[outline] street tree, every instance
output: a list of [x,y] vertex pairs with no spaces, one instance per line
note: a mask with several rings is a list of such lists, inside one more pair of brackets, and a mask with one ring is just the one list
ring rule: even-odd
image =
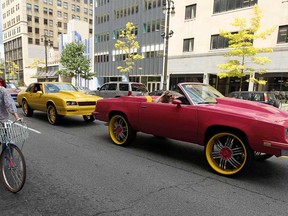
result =
[[[135,67],[135,62],[142,59],[142,55],[138,54],[137,51],[140,47],[139,42],[138,44],[136,33],[135,35],[136,27],[132,22],[127,22],[126,25],[125,29],[121,30],[119,37],[121,39],[118,39],[114,45],[116,49],[120,50],[120,54],[123,55],[124,59],[124,65],[122,66],[118,66],[117,69],[119,71],[126,74],[125,76],[129,79],[127,73],[132,72]],[[138,69],[143,69],[141,68],[140,68]]]
[[7,72],[6,77],[7,75],[6,79],[9,80],[13,80],[14,84],[16,81],[17,80],[18,85],[20,81],[19,74],[19,66],[13,61],[6,61],[6,74]]
[[4,63],[2,61],[0,64],[0,78],[2,75],[3,74],[5,73],[3,72],[5,67]]
[[262,17],[262,13],[259,6],[255,5],[253,9],[254,15],[249,22],[244,18],[237,18],[230,24],[238,29],[238,32],[233,32],[221,30],[219,35],[229,40],[229,51],[224,56],[229,58],[228,62],[223,64],[219,64],[216,66],[222,70],[216,74],[220,79],[228,77],[236,77],[240,78],[240,85],[239,89],[241,92],[244,77],[249,76],[247,82],[251,81],[260,85],[265,85],[267,81],[259,79],[259,80],[255,78],[255,73],[264,74],[267,70],[261,66],[272,61],[269,58],[264,56],[258,56],[259,53],[264,53],[273,52],[272,48],[260,48],[254,47],[253,42],[257,39],[266,39],[273,32],[275,28],[273,27],[265,30],[259,31],[261,26],[260,23]]
[[38,68],[45,69],[46,68],[45,64],[45,60],[43,59],[34,59],[34,61],[30,64],[30,68]]
[[95,73],[90,72],[90,59],[87,58],[84,53],[85,53],[85,46],[82,42],[77,43],[73,42],[66,45],[61,54],[60,62],[64,67],[64,69],[59,70],[57,73],[66,77],[68,77],[75,78],[80,77],[86,80],[92,80],[95,75]]

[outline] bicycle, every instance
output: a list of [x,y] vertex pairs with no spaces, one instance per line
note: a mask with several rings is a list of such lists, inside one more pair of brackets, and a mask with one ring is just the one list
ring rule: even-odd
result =
[[[26,165],[25,160],[23,154],[21,150],[23,147],[25,141],[29,136],[27,124],[22,121],[17,121],[13,122],[8,120],[7,122],[0,124],[0,145],[2,145],[2,151],[0,157],[0,169],[1,167],[0,177],[3,182],[5,186],[10,192],[15,193],[19,192],[23,187],[25,183],[26,177]],[[21,149],[15,143],[22,144]]]

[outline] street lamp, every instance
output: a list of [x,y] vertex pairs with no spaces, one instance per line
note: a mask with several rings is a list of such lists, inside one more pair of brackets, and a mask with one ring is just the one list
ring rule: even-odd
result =
[[[163,90],[167,90],[167,79],[168,61],[168,54],[169,38],[173,36],[174,32],[171,30],[169,30],[170,19],[170,15],[174,16],[175,14],[175,12],[174,1],[170,0],[166,0],[165,4],[163,8],[163,13],[166,13],[165,30],[165,32],[162,32],[161,35],[165,40],[165,48],[164,59],[164,63],[163,82]],[[167,1],[167,5],[166,3]]]
[[45,80],[47,83],[48,79],[48,66],[47,51],[47,47],[49,42],[51,42],[46,38],[48,37],[46,33],[44,35],[44,39],[45,53]]

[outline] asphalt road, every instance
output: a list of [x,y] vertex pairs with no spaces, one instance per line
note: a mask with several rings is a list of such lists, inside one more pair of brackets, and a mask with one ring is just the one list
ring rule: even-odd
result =
[[203,147],[167,139],[160,139],[144,134],[139,133],[133,145],[126,147],[122,147],[112,144],[107,132],[107,127],[101,122],[86,123],[81,117],[65,117],[60,126],[52,126],[48,122],[44,113],[36,112],[32,118],[25,118],[29,126],[40,133],[30,131],[30,137],[26,142],[23,149],[27,165],[27,181],[22,191],[17,194],[11,194],[0,184],[0,215],[25,215],[29,216],[48,215],[93,215],[97,216],[132,215],[155,215],[159,216],[180,215],[239,216],[246,215],[261,216],[272,215],[283,216],[288,214],[288,188],[287,184],[288,170],[287,158],[278,158],[274,157],[264,162],[254,162],[248,172],[234,178],[217,175],[210,170],[204,158]]

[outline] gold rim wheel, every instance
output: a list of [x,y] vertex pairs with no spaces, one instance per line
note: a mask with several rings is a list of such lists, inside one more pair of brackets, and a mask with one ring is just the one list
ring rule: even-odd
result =
[[115,144],[120,145],[124,145],[126,142],[128,138],[129,132],[128,128],[129,130],[128,124],[124,117],[123,117],[119,115],[116,115],[112,117],[109,123],[109,133],[112,140]]
[[240,138],[234,134],[226,132],[221,132],[223,133],[218,133],[210,138],[206,146],[205,151],[206,158],[209,164],[213,170],[220,174],[225,175],[232,175],[237,173],[241,171],[246,164],[248,156],[248,152],[246,146]]

